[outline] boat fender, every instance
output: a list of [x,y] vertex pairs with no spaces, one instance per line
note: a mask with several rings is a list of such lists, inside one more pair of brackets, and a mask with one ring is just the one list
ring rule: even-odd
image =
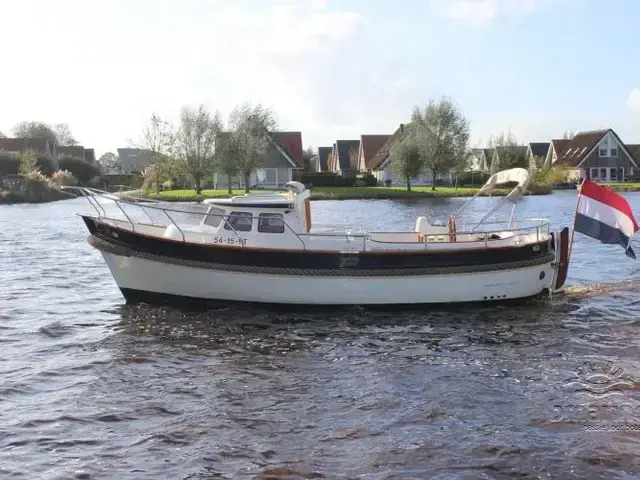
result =
[[449,230],[449,238],[450,242],[456,242],[456,227],[455,218],[453,215],[449,217],[449,226],[448,224]]

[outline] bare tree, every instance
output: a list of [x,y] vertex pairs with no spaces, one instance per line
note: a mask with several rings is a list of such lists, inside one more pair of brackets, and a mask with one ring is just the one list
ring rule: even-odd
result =
[[351,170],[356,173],[359,171],[359,153],[358,149],[352,147],[349,151],[349,165]]
[[438,173],[445,173],[453,169],[467,158],[469,154],[469,140],[470,134],[468,121],[453,101],[445,97],[438,102],[431,100],[423,112],[416,107],[413,112],[410,127],[410,134],[415,136],[423,159],[424,169],[430,172],[432,177],[432,191],[436,186],[436,178]]
[[175,145],[175,132],[171,123],[163,119],[156,113],[153,112],[148,122],[143,127],[139,138],[136,140],[129,139],[129,143],[132,147],[158,154],[167,155],[173,153],[172,150]]
[[220,114],[216,111],[213,115],[201,104],[197,109],[186,107],[181,109],[180,127],[176,140],[176,145],[178,156],[181,160],[185,171],[193,180],[196,193],[200,194],[202,190],[202,183],[205,177],[213,173],[216,142],[219,132],[223,129]]
[[526,147],[520,145],[515,136],[509,129],[506,133],[502,132],[496,135],[491,136],[489,140],[489,148],[495,149],[494,158],[491,167],[491,174],[494,174],[501,170],[518,167],[528,168],[526,161]]
[[315,157],[316,157],[317,153],[310,145],[306,150],[304,150],[302,155],[304,170],[307,171],[313,171],[313,167],[312,162]]
[[67,123],[60,123],[59,124],[55,124],[52,128],[56,136],[57,141],[57,145],[64,146],[71,146],[78,145],[79,142],[74,138]]
[[424,159],[423,154],[415,136],[411,134],[404,134],[390,146],[390,164],[392,169],[399,177],[405,181],[407,187],[407,191],[411,191],[411,180],[417,178],[424,170]]
[[260,104],[254,106],[244,104],[235,108],[230,117],[231,135],[235,137],[234,143],[235,147],[240,149],[236,158],[237,171],[242,175],[245,181],[245,191],[250,192],[250,174],[265,163],[265,156],[273,140],[271,132],[275,130],[277,125],[274,113]]

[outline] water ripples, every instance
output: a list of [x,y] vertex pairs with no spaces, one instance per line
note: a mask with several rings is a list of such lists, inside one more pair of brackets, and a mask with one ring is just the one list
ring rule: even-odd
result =
[[[583,239],[575,243],[568,292],[549,301],[502,306],[404,310],[347,308],[320,311],[268,309],[236,305],[198,313],[168,309],[125,306],[99,254],[87,244],[85,228],[74,214],[87,208],[78,199],[46,205],[1,207],[0,218],[0,278],[5,287],[0,293],[0,478],[94,479],[333,478],[374,479],[409,478],[463,479],[474,478],[640,478],[640,432],[585,431],[585,424],[601,422],[640,424],[640,335],[637,267],[618,250]],[[337,218],[349,225],[368,217],[370,228],[410,228],[415,215],[437,212],[445,216],[459,206],[456,199],[431,202],[313,202],[313,215],[322,224]],[[528,217],[551,211],[555,225],[570,223],[575,199],[566,193],[523,201]],[[606,366],[604,385],[588,383],[598,364]]]

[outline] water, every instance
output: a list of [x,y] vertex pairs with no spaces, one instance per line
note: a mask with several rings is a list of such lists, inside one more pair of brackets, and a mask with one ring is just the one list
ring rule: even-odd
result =
[[[637,295],[639,263],[627,259],[621,247],[607,246],[577,234],[569,273],[570,293],[549,303],[420,311],[370,311],[352,307],[333,313],[281,312],[236,306],[198,314],[162,309],[126,306],[98,252],[86,244],[87,231],[76,213],[92,211],[82,198],[53,204],[0,206],[0,478],[87,479],[349,478],[357,479],[640,478],[640,432],[586,431],[587,425],[640,424],[640,302]],[[314,223],[360,224],[371,229],[411,229],[417,214],[448,216],[464,199],[410,201],[330,201],[311,204]],[[519,207],[520,216],[550,218],[555,226],[569,225],[575,208],[575,190],[544,197],[526,197]],[[590,391],[610,390],[605,395],[581,391],[589,374],[575,374],[588,363],[609,370]],[[497,199],[479,199],[477,212],[485,212]],[[640,194],[625,194],[639,212]]]

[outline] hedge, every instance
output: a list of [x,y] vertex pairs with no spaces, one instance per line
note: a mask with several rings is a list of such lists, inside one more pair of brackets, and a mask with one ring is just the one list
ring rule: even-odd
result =
[[[15,175],[19,173],[20,157],[15,153],[2,151],[0,154],[0,176]],[[38,166],[41,172],[47,176],[52,174],[55,170],[52,163],[49,158],[43,155],[38,155],[37,160]]]
[[67,170],[74,175],[80,183],[87,182],[93,178],[100,175],[100,171],[98,167],[87,162],[83,159],[67,155],[63,155],[58,158],[59,170]]

